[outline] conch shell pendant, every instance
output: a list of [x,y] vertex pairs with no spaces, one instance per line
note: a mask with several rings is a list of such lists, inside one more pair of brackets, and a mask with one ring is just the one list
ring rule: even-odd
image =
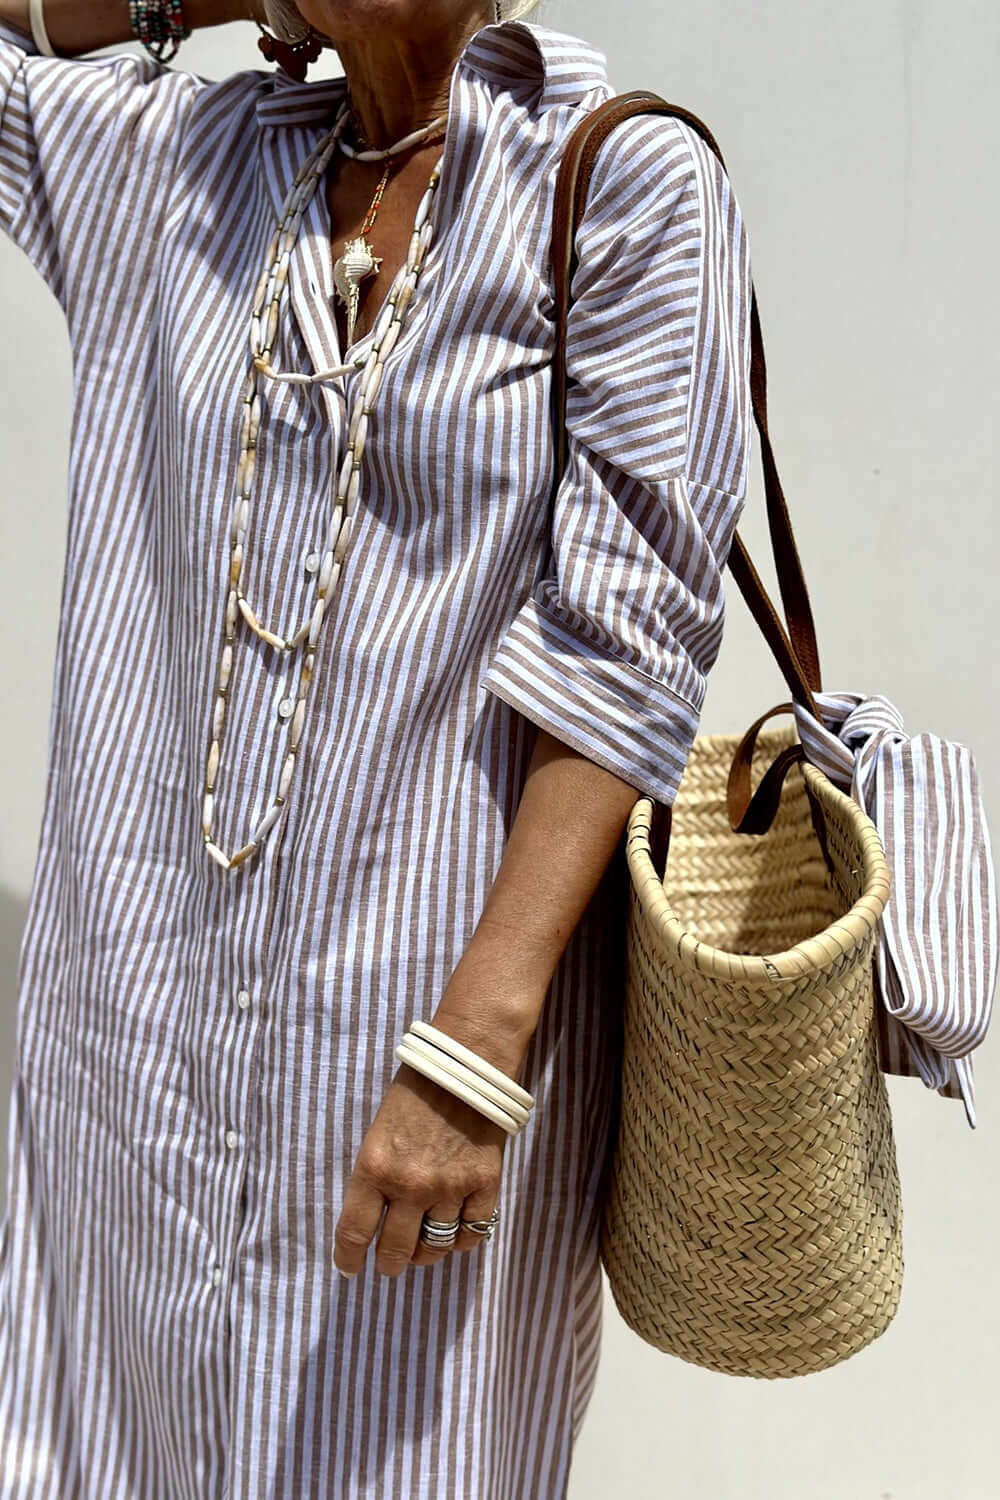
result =
[[378,271],[384,257],[373,256],[366,237],[361,236],[348,240],[343,252],[334,265],[334,281],[336,293],[347,308],[347,345],[353,344],[359,299],[359,287],[362,280]]

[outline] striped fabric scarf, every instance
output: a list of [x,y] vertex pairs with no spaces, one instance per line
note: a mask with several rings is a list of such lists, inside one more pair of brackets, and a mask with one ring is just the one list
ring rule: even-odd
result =
[[880,1066],[884,1072],[922,1077],[926,1086],[963,1100],[969,1125],[975,1128],[973,1051],[982,1041],[989,1023],[1000,952],[996,885],[991,846],[973,753],[966,747],[929,733],[907,736],[899,710],[883,696],[828,692],[813,694],[823,725],[798,704],[793,707],[805,756],[864,809],[878,830],[890,869],[891,890],[880,924],[874,966],[879,1011]]

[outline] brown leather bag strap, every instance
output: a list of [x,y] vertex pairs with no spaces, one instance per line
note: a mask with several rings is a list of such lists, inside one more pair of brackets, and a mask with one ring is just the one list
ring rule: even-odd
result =
[[[737,532],[727,562],[795,700],[820,719],[812,693],[822,691],[819,659],[810,601],[785,499],[778,475],[768,429],[766,403],[766,366],[755,291],[751,286],[751,402],[760,438],[770,536],[788,629],[779,617]],[[553,500],[566,465],[566,330],[571,282],[576,263],[575,236],[584,212],[589,181],[597,151],[608,133],[618,124],[638,113],[664,113],[682,118],[700,133],[724,167],[723,157],[708,127],[683,107],[672,105],[654,93],[638,90],[618,95],[586,114],[572,132],[562,155],[555,188],[552,262],[555,298],[556,333],[552,389],[552,417],[556,456],[553,486]]]

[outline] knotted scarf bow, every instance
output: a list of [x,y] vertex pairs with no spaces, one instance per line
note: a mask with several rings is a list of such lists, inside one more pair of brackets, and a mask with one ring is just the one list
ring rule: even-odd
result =
[[[757,728],[773,714],[791,710],[795,715],[802,754],[862,807],[878,830],[890,871],[891,889],[879,926],[873,966],[877,1001],[880,1066],[885,1073],[919,1076],[944,1097],[963,1098],[968,1124],[975,1129],[973,1052],[987,1033],[996,983],[1000,945],[995,871],[975,760],[967,747],[929,733],[907,736],[899,710],[883,696],[844,692],[813,692],[822,723],[800,704],[791,702],[772,708],[748,733],[748,754]],[[779,777],[770,777],[746,823],[749,831],[761,832],[770,824],[789,754],[782,752]]]

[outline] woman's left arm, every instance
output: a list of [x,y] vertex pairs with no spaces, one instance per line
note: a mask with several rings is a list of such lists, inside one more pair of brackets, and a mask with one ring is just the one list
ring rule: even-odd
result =
[[472,939],[443,995],[434,1022],[513,1076],[518,1072],[537,1022],[552,974],[611,858],[639,791],[539,728],[521,799],[492,889]]
[[[598,883],[639,794],[671,806],[698,728],[707,679],[721,642],[725,600],[722,573],[746,494],[751,422],[749,381],[751,281],[747,237],[736,195],[718,158],[687,121],[645,113],[614,128],[597,153],[577,245],[567,326],[567,462],[551,507],[551,569],[516,608],[480,683],[536,724],[540,733],[507,847],[479,924],[442,997],[433,1021],[514,1077],[521,1065],[558,959]],[[487,1218],[497,1198],[504,1132],[442,1088],[404,1066],[396,1076],[359,1153],[337,1229],[334,1263],[347,1273],[359,1270],[389,1198],[375,1266],[391,1273],[441,1254],[416,1247],[422,1216]],[[455,1247],[467,1250],[480,1242],[464,1230]]]
[[[514,1078],[519,1073],[556,965],[609,863],[639,791],[539,728],[523,791],[492,889],[474,933],[443,994],[432,1022]],[[386,1198],[394,1205],[378,1239],[376,1270],[395,1276],[409,1263],[430,1264],[444,1253],[417,1244],[422,1215],[453,1216],[471,1194],[467,1217],[487,1218],[498,1196],[505,1131],[417,1071],[401,1065],[360,1148],[336,1230],[334,1264],[347,1276],[359,1271],[380,1223]],[[453,1248],[469,1250],[481,1241],[464,1230]]]

